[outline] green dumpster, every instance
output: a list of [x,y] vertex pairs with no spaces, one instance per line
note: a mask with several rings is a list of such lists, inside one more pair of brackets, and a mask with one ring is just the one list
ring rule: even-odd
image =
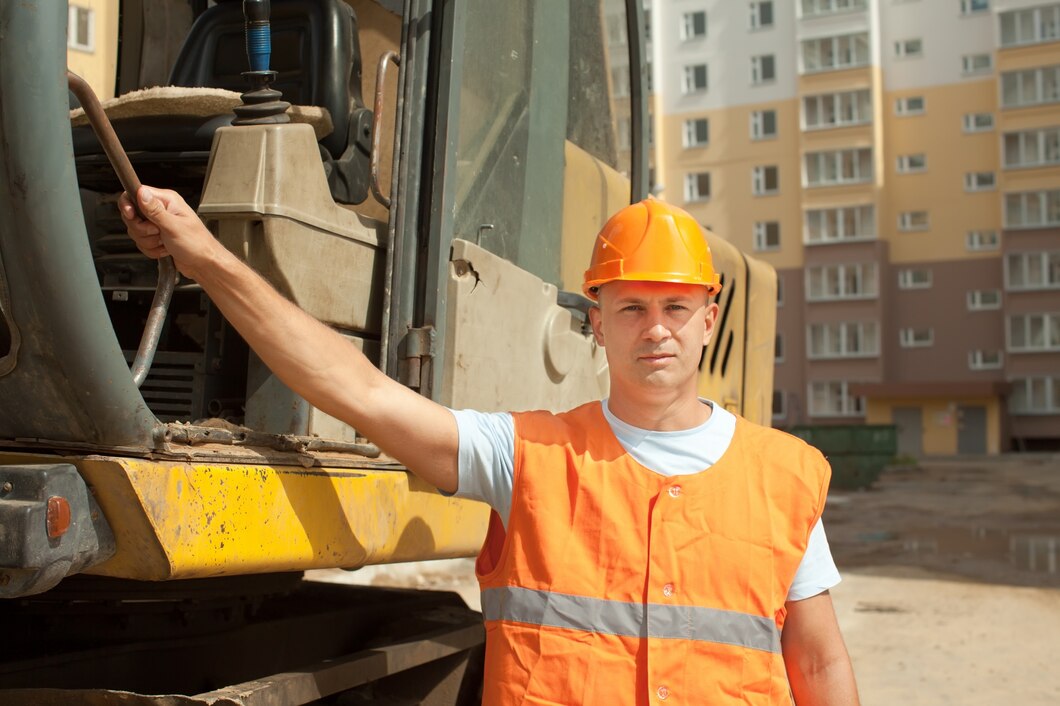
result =
[[819,449],[829,460],[833,471],[831,487],[842,489],[868,488],[879,476],[885,466],[897,455],[897,425],[801,425],[790,428],[789,432]]

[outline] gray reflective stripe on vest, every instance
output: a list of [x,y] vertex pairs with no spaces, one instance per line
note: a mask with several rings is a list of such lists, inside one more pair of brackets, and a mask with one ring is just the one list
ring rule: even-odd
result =
[[514,587],[483,589],[481,599],[483,616],[486,621],[498,620],[638,638],[669,638],[719,643],[776,653],[781,652],[779,631],[772,619],[738,612],[701,607],[630,603]]

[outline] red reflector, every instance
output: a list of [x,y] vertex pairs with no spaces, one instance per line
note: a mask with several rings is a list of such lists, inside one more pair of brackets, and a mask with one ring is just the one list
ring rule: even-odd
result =
[[56,539],[65,534],[69,528],[71,520],[71,510],[68,501],[64,498],[60,496],[53,496],[48,499],[46,516],[47,532],[49,538]]

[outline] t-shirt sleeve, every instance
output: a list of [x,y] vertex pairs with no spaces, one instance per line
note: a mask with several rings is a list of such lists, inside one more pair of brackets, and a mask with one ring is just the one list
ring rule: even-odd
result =
[[473,410],[451,410],[457,422],[459,436],[458,485],[456,496],[484,501],[497,511],[506,527],[511,506],[514,471],[514,420],[510,413],[484,413]]
[[818,520],[810,535],[806,551],[797,570],[794,580],[789,590],[787,598],[790,601],[806,599],[817,595],[836,586],[842,580],[831,554],[822,521]]

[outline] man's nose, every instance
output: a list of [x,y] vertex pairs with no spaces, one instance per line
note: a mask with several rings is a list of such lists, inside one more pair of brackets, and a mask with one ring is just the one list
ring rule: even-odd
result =
[[661,321],[657,320],[653,322],[650,322],[648,327],[645,331],[645,339],[652,341],[660,341],[665,340],[670,337],[670,329]]

